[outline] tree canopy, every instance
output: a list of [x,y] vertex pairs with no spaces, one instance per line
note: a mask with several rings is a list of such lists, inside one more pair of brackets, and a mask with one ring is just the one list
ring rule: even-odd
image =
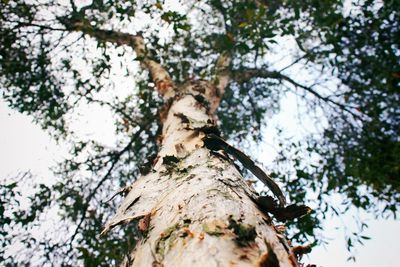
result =
[[[55,138],[70,145],[70,157],[56,167],[57,181],[51,184],[37,184],[35,192],[20,192],[31,177],[27,175],[12,182],[3,181],[0,187],[1,202],[0,215],[1,244],[0,259],[9,265],[25,263],[74,265],[79,260],[87,265],[106,266],[121,261],[121,256],[134,247],[135,239],[135,225],[125,226],[101,239],[97,238],[99,230],[118,205],[120,197],[110,198],[113,192],[136,179],[157,149],[157,136],[160,130],[158,118],[164,104],[154,88],[147,71],[138,69],[141,55],[136,53],[132,44],[134,36],[143,36],[147,47],[146,56],[163,65],[177,84],[194,79],[212,79],[216,73],[216,62],[222,54],[232,59],[227,71],[230,81],[218,111],[221,131],[224,137],[250,151],[246,144],[262,141],[262,131],[273,117],[281,112],[282,101],[289,96],[296,96],[299,102],[299,123],[311,129],[307,135],[289,137],[284,134],[285,121],[281,121],[277,143],[279,152],[273,164],[268,167],[275,179],[283,185],[291,202],[304,202],[315,209],[314,213],[291,224],[291,237],[298,242],[318,242],[323,219],[332,213],[339,216],[351,207],[363,209],[379,217],[397,216],[400,197],[400,149],[399,138],[400,124],[399,93],[400,71],[400,3],[396,1],[281,0],[135,1],[105,0],[81,1],[18,1],[6,0],[0,2],[0,84],[3,99],[14,109],[29,115]],[[115,139],[113,147],[77,134],[71,125],[83,110],[100,109],[109,112],[115,120]],[[55,208],[60,217],[58,230],[67,233],[61,236],[46,235],[39,239],[32,234]],[[6,258],[5,247],[17,240],[24,245],[24,253]],[[345,200],[340,206],[330,203],[329,196],[340,193]],[[20,199],[29,196],[30,210],[21,209]],[[349,246],[361,236],[349,237]]]

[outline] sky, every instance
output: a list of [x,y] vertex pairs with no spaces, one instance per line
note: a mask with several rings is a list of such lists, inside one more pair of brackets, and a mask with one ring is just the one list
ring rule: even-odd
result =
[[[32,122],[30,117],[20,114],[8,108],[4,102],[0,100],[0,178],[2,182],[22,171],[31,171],[39,181],[51,184],[54,177],[49,168],[53,166],[66,155],[66,149],[62,144],[58,145],[37,125]],[[351,267],[374,267],[378,266],[397,267],[397,254],[400,249],[400,245],[397,239],[400,228],[400,222],[392,220],[376,220],[366,214],[362,214],[369,226],[365,233],[371,240],[365,241],[365,246],[357,246],[356,262],[346,261],[349,255],[345,247],[345,240],[343,230],[343,226],[351,223],[354,213],[350,213],[340,220],[328,218],[326,224],[325,232],[331,241],[327,245],[314,248],[310,255],[304,255],[304,262],[326,267],[332,266]],[[92,121],[82,121],[79,126],[82,130],[90,128],[92,133],[96,131],[96,126],[100,132],[104,130],[104,122],[98,118],[103,116],[94,116]],[[290,120],[290,115],[285,114],[286,118]],[[264,144],[263,150],[270,146]],[[105,136],[109,134],[103,132]]]

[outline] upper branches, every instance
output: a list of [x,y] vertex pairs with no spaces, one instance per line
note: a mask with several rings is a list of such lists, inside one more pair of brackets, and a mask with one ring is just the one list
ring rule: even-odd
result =
[[284,81],[289,83],[297,88],[300,88],[307,92],[311,94],[318,99],[335,106],[340,108],[342,110],[347,112],[353,116],[353,117],[362,121],[363,117],[359,114],[355,113],[356,112],[352,108],[345,105],[332,99],[327,96],[322,95],[310,86],[306,86],[299,83],[294,80],[288,76],[285,75],[280,72],[276,71],[270,71],[263,69],[252,69],[248,68],[246,69],[242,69],[239,71],[234,71],[232,74],[232,78],[236,81],[240,83],[246,82],[254,78],[267,78],[276,79],[280,81]]
[[85,19],[74,20],[69,18],[61,17],[58,20],[65,26],[67,30],[81,32],[94,38],[100,42],[109,42],[119,46],[126,45],[134,49],[138,59],[144,69],[148,70],[160,94],[167,99],[173,97],[175,93],[175,86],[169,74],[163,66],[152,58],[145,45],[143,36],[139,33],[135,35],[111,30],[105,30],[97,28],[91,25],[89,21]]
[[224,93],[225,89],[228,84],[230,79],[230,75],[229,66],[231,61],[231,57],[229,53],[230,52],[223,52],[219,56],[215,65],[215,72],[216,76],[214,82],[221,97]]

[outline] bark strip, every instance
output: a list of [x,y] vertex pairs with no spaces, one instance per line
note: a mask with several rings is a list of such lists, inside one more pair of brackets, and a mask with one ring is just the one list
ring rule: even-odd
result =
[[274,195],[278,198],[280,207],[284,207],[286,204],[285,196],[277,184],[273,181],[271,177],[269,176],[260,168],[246,155],[242,152],[226,143],[223,139],[218,136],[214,134],[209,134],[205,137],[204,141],[207,147],[213,150],[217,150],[222,149],[227,153],[233,156],[242,163],[245,168],[249,170],[261,181],[272,191]]

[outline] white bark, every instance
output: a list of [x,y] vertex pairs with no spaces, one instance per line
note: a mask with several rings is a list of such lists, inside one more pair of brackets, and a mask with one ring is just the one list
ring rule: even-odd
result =
[[87,21],[81,21],[75,22],[66,21],[62,22],[71,30],[80,31],[103,42],[110,42],[116,45],[127,45],[134,49],[138,60],[140,61],[143,68],[148,70],[156,86],[158,91],[165,99],[172,98],[175,94],[175,86],[168,72],[162,67],[160,63],[152,59],[145,45],[143,37],[140,34],[134,35],[127,33],[98,29],[94,27]]
[[225,52],[220,55],[215,65],[216,73],[215,81],[214,82],[218,91],[218,94],[222,96],[229,82],[230,77],[229,72],[229,66],[231,62],[231,58],[229,54],[230,53]]
[[149,56],[142,36],[93,28],[89,23],[80,22],[70,25],[65,21],[70,30],[80,31],[105,42],[111,42],[117,45],[128,45],[134,49],[143,67],[148,70],[159,92],[170,105],[166,105],[167,109],[160,118],[163,125],[161,148],[158,154],[158,159],[149,174],[142,176],[130,186],[130,192],[114,216],[104,227],[103,235],[117,225],[135,221],[142,236],[136,248],[124,262],[123,266],[169,266],[174,267],[185,266],[262,266],[279,267],[297,266],[297,262],[284,237],[277,232],[269,217],[258,209],[254,201],[256,194],[244,181],[241,175],[228,158],[205,148],[203,142],[206,132],[216,126],[216,119],[214,113],[218,107],[229,80],[230,54],[222,53],[216,63],[215,70],[215,81],[191,81],[177,88],[166,70]]
[[[142,232],[143,236],[135,250],[125,262],[125,266],[208,266],[297,266],[296,260],[282,237],[277,232],[271,223],[271,219],[257,208],[252,199],[256,197],[256,193],[245,183],[240,173],[229,160],[203,147],[204,129],[215,124],[211,109],[215,102],[217,86],[208,81],[186,83],[179,91],[179,95],[175,96],[163,126],[163,138],[157,161],[150,173],[141,177],[133,184],[130,192],[114,217],[106,225],[102,235],[118,224],[126,223],[138,219],[138,229]],[[207,108],[197,99],[200,94],[209,102],[211,108]]]
[[147,49],[144,43],[143,36],[137,35],[132,37],[132,40],[130,44],[134,49],[136,53],[137,57],[141,62],[143,67],[149,71],[152,78],[157,88],[159,93],[165,98],[172,98],[175,94],[174,90],[175,86],[168,72],[157,62],[153,60],[149,57]]

